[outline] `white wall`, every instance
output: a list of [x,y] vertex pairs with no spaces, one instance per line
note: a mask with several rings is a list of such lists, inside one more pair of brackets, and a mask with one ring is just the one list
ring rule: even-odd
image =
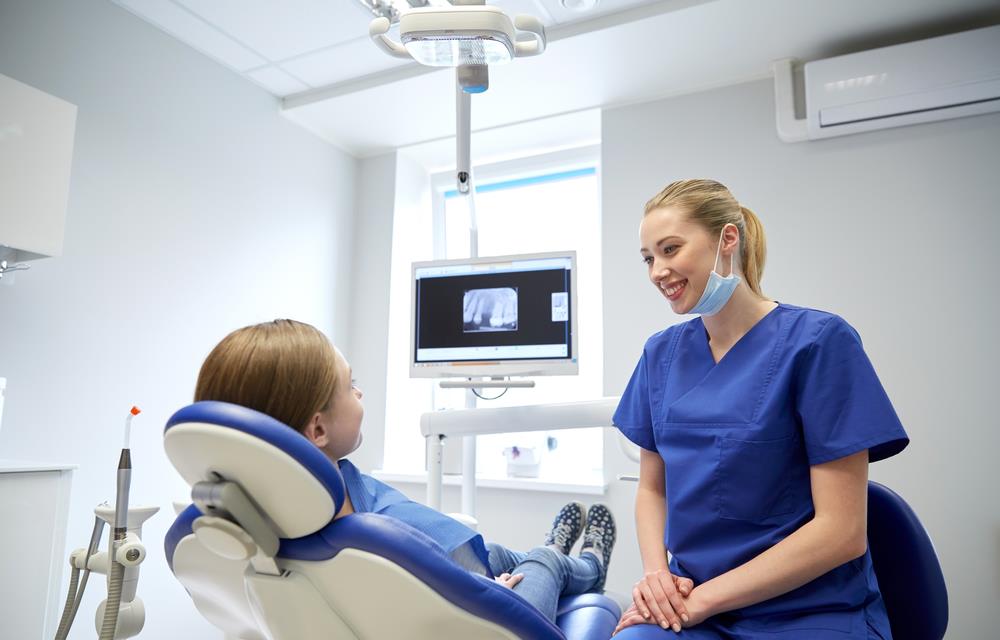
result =
[[783,144],[774,134],[772,84],[766,80],[683,97],[605,111],[603,123],[603,212],[606,393],[621,394],[647,335],[679,320],[649,284],[638,256],[637,232],[644,202],[674,179],[707,176],[721,181],[761,218],[768,234],[769,254],[763,286],[766,293],[780,301],[834,311],[856,326],[913,443],[900,456],[871,465],[871,477],[892,487],[910,502],[931,534],[941,559],[950,594],[950,638],[993,638],[1000,623],[1000,508],[996,454],[1000,449],[1000,431],[993,403],[1000,350],[995,335],[1000,309],[994,277],[1000,267],[996,245],[1000,224],[996,184],[1000,165],[1000,115],[995,114],[807,143]]
[[[188,490],[164,458],[160,431],[169,414],[190,401],[199,365],[212,346],[233,328],[281,316],[313,322],[339,343],[349,343],[355,160],[282,118],[275,98],[106,0],[6,0],[0,4],[0,72],[78,105],[79,109],[63,257],[35,261],[12,287],[0,286],[0,375],[8,378],[0,457],[75,463],[68,547],[84,546],[90,534],[93,506],[114,496],[114,471],[127,410],[134,402],[144,410],[133,425],[133,503],[155,504],[168,511],[172,499],[184,499]],[[138,588],[148,610],[143,639],[217,638],[221,635],[198,615],[184,590],[168,573],[162,549],[163,535],[174,515],[162,511],[149,522],[144,535],[150,547]],[[93,612],[102,595],[102,581],[92,581],[71,638],[93,638]],[[27,514],[4,514],[11,523]]]
[[387,336],[393,216],[397,190],[397,154],[393,152],[359,161],[358,167],[355,245],[351,270],[353,296],[349,306],[352,317],[352,340],[338,345],[353,368],[353,374],[364,393],[365,416],[362,429],[363,444],[350,459],[361,468],[368,471],[381,465],[384,437]]

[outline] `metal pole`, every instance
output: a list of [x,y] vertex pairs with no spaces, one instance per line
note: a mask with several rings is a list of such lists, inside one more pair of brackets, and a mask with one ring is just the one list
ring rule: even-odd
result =
[[[457,170],[456,175],[458,191],[464,195],[469,214],[469,254],[472,259],[478,257],[478,226],[475,207],[475,191],[471,161],[471,95],[463,90],[459,72],[456,68],[456,107],[457,119],[456,142]],[[475,519],[476,511],[476,453],[477,445],[475,436],[465,436],[463,440],[463,448],[461,498],[461,512]],[[467,389],[465,396],[465,409],[476,409],[477,399],[472,389]]]
[[[461,512],[475,518],[476,516],[476,463],[477,443],[476,436],[472,435],[463,437],[462,485],[461,496]],[[476,409],[476,397],[472,389],[466,389],[466,409]]]
[[442,505],[442,468],[443,436],[438,434],[430,434],[426,439],[428,467],[427,492],[426,498],[428,506],[440,512]]

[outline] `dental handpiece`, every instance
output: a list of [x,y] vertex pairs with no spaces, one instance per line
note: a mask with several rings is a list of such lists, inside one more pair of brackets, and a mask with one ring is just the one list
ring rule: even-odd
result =
[[132,465],[131,461],[129,444],[132,419],[142,411],[133,405],[126,419],[125,436],[117,471],[117,492],[115,510],[114,540],[119,541],[124,540],[127,532],[127,517]]

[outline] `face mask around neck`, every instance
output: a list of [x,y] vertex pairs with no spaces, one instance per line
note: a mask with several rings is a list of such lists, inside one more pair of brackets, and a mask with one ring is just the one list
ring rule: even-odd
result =
[[730,276],[722,277],[715,269],[720,263],[722,235],[720,232],[720,237],[715,264],[707,282],[704,292],[696,305],[687,313],[708,316],[716,314],[724,307],[741,281],[740,277],[735,274],[733,266],[734,259],[731,254]]

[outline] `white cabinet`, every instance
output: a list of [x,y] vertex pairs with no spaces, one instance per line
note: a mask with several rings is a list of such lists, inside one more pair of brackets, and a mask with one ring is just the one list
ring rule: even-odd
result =
[[14,262],[47,256],[61,255],[62,251],[77,109],[74,105],[4,75],[0,74],[0,246],[16,250]]
[[64,572],[69,570],[66,535],[71,478],[73,466],[28,463],[0,459],[0,511],[3,515],[3,525],[0,529],[0,572],[3,582],[3,595],[0,599],[0,635],[4,638],[43,639],[54,638],[65,594],[59,593]]

